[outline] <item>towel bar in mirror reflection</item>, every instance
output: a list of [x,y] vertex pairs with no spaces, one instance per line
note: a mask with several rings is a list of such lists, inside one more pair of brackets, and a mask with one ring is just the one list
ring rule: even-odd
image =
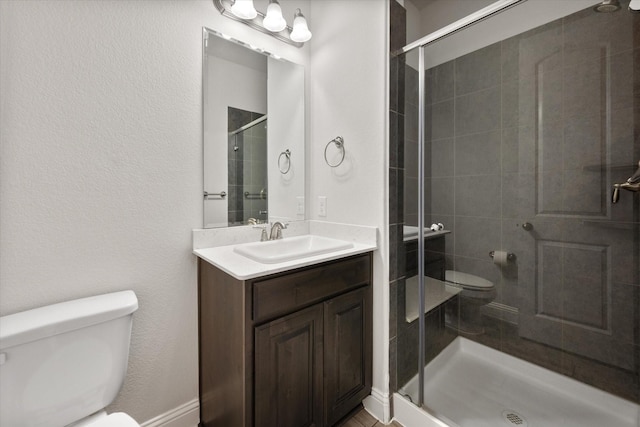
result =
[[204,198],[209,200],[214,199],[225,199],[225,198],[227,195],[228,194],[224,191],[222,191],[218,193],[209,193],[206,191],[204,191]]

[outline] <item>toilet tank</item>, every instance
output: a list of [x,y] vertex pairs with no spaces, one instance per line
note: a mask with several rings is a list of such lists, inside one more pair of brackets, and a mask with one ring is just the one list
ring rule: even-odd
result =
[[103,409],[113,401],[121,388],[127,368],[132,320],[132,316],[139,306],[134,291],[121,291],[42,307],[6,316],[0,317],[0,426],[20,427],[25,426],[45,426],[52,427],[65,426]]

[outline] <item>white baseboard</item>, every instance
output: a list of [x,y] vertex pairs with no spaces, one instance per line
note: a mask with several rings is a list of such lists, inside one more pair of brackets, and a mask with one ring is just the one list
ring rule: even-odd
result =
[[495,302],[492,302],[480,308],[481,312],[482,313],[488,316],[505,321],[514,325],[518,325],[519,321],[519,310],[518,308]]
[[197,398],[162,414],[141,424],[141,427],[197,427],[200,421],[199,418],[199,401]]
[[371,394],[364,399],[362,403],[365,409],[376,418],[387,425],[391,420],[391,408],[389,396],[372,387]]

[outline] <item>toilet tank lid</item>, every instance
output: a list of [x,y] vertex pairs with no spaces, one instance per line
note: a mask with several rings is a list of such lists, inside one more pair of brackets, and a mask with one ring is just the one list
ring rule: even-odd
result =
[[10,315],[0,317],[0,350],[85,327],[101,323],[131,314],[137,310],[138,306],[137,297],[133,291],[129,290],[84,298],[41,307]]
[[445,281],[465,286],[479,288],[490,288],[495,285],[490,281],[481,277],[470,274],[452,270],[445,270]]

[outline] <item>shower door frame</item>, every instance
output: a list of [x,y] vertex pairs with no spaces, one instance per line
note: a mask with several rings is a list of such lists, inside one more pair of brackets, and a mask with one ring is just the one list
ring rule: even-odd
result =
[[425,311],[424,246],[424,222],[425,202],[424,192],[425,170],[424,158],[425,148],[425,124],[424,115],[426,107],[425,102],[425,48],[429,45],[479,22],[528,0],[499,0],[494,3],[445,27],[409,44],[402,48],[401,53],[406,54],[413,50],[418,48],[418,192],[418,316],[418,334],[419,338],[418,347],[418,377],[419,381],[418,392],[418,402],[412,402],[419,407],[424,408],[424,386],[425,344],[424,340],[425,334]]
[[[527,0],[501,0],[443,28],[407,45],[395,53],[399,54],[418,53],[418,115],[418,227],[418,296],[419,300],[418,323],[419,330],[418,369],[418,380],[419,380],[417,401],[410,401],[397,392],[394,396],[394,415],[404,412],[402,418],[396,417],[397,421],[408,423],[405,425],[414,425],[410,420],[421,420],[414,422],[431,427],[447,425],[430,411],[424,401],[425,361],[425,305],[424,254],[425,174],[425,136],[427,132],[424,113],[426,109],[425,74],[425,56],[430,52],[424,53],[427,47],[444,38],[459,32],[479,22],[497,15],[506,10],[527,2]],[[555,12],[559,15],[555,19],[579,10],[582,6],[578,6],[576,10],[567,12],[563,9]],[[523,29],[523,31],[545,24],[536,22],[532,27]],[[587,2],[578,0],[574,4],[582,4]],[[532,23],[527,22],[524,27]]]

